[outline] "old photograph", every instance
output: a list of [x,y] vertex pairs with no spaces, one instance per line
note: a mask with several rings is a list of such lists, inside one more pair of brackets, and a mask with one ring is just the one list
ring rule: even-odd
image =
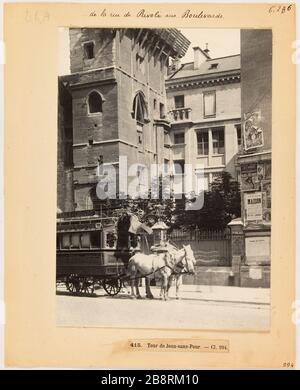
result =
[[144,328],[257,331],[268,331],[270,327],[271,217],[272,83],[272,29],[90,28],[59,28],[57,163],[56,270],[56,326],[81,327]]

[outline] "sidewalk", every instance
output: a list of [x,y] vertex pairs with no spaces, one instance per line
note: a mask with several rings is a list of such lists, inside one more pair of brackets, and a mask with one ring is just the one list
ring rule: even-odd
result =
[[[270,304],[270,289],[264,288],[250,288],[242,287],[220,286],[196,285],[184,285],[184,284],[180,286],[179,296],[182,298],[199,299],[205,301],[233,302],[236,303],[246,303],[261,304],[266,305]],[[175,290],[173,286],[170,291],[170,297],[173,297],[175,294]]]

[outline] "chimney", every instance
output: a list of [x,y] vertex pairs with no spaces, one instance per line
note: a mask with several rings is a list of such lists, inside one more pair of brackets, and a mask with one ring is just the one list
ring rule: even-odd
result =
[[209,52],[209,50],[206,45],[206,49],[204,50],[203,51],[199,46],[193,48],[194,52],[194,69],[199,69],[202,64],[208,59],[210,59]]
[[204,51],[208,57],[210,57],[209,54],[210,50],[208,48],[208,43],[206,43],[206,49],[205,47]]

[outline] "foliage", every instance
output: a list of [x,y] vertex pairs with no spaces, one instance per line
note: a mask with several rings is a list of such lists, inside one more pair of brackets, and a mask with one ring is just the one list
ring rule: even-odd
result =
[[[204,191],[204,204],[202,209],[189,211],[186,208],[187,203],[191,201],[189,197],[184,197],[175,201],[173,197],[168,196],[168,186],[163,186],[163,179],[161,176],[157,185],[152,185],[152,191],[151,190],[141,198],[132,199],[128,197],[126,199],[108,200],[105,202],[109,208],[115,209],[115,215],[119,217],[123,213],[135,214],[141,222],[145,222],[148,226],[152,226],[157,220],[162,220],[171,228],[180,227],[193,228],[197,227],[202,230],[213,229],[222,230],[233,218],[240,217],[241,213],[241,203],[239,185],[228,172],[222,172],[213,182],[208,191]],[[157,195],[156,198],[152,196],[154,191]]]
[[118,199],[114,200],[107,199],[105,204],[106,208],[115,209],[114,214],[118,217],[123,214],[132,214],[137,216],[141,222],[146,223],[149,227],[159,220],[163,221],[169,226],[173,224],[175,205],[174,200],[170,195],[168,185],[164,185],[162,175],[157,182],[152,183],[151,189],[140,197],[132,198],[128,196],[124,199],[120,199],[120,194]]
[[224,229],[231,220],[241,215],[241,202],[239,186],[238,182],[233,180],[232,176],[227,172],[222,172],[214,181],[211,185],[209,191],[204,191],[204,204],[201,210],[187,211],[185,209],[185,200],[177,201],[175,213],[176,217],[176,226],[181,227],[185,226],[191,228],[197,227],[202,230],[211,229]]

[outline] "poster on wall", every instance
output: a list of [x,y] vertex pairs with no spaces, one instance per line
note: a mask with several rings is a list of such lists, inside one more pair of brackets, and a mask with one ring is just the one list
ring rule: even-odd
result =
[[269,180],[262,180],[261,183],[261,191],[266,193],[267,199],[271,200],[271,181]]
[[260,192],[256,192],[249,194],[245,194],[245,215],[246,221],[262,221],[263,214],[262,201],[262,193]]
[[254,190],[258,190],[260,189],[257,171],[258,170],[257,165],[257,163],[250,163],[246,164],[242,164],[241,167],[241,188],[243,191]]
[[269,180],[262,180],[261,183],[262,198],[263,216],[263,221],[266,223],[270,223],[271,221],[271,181]]
[[260,162],[258,162],[257,165],[257,176],[259,181],[264,179],[265,174],[264,163]]
[[264,165],[264,178],[267,179],[271,179],[271,161],[266,161]]
[[243,131],[244,137],[244,144],[245,150],[249,150],[261,147],[264,145],[263,133],[262,129],[260,125],[261,119],[261,112],[259,111],[253,111],[255,112],[248,113],[244,115]]

